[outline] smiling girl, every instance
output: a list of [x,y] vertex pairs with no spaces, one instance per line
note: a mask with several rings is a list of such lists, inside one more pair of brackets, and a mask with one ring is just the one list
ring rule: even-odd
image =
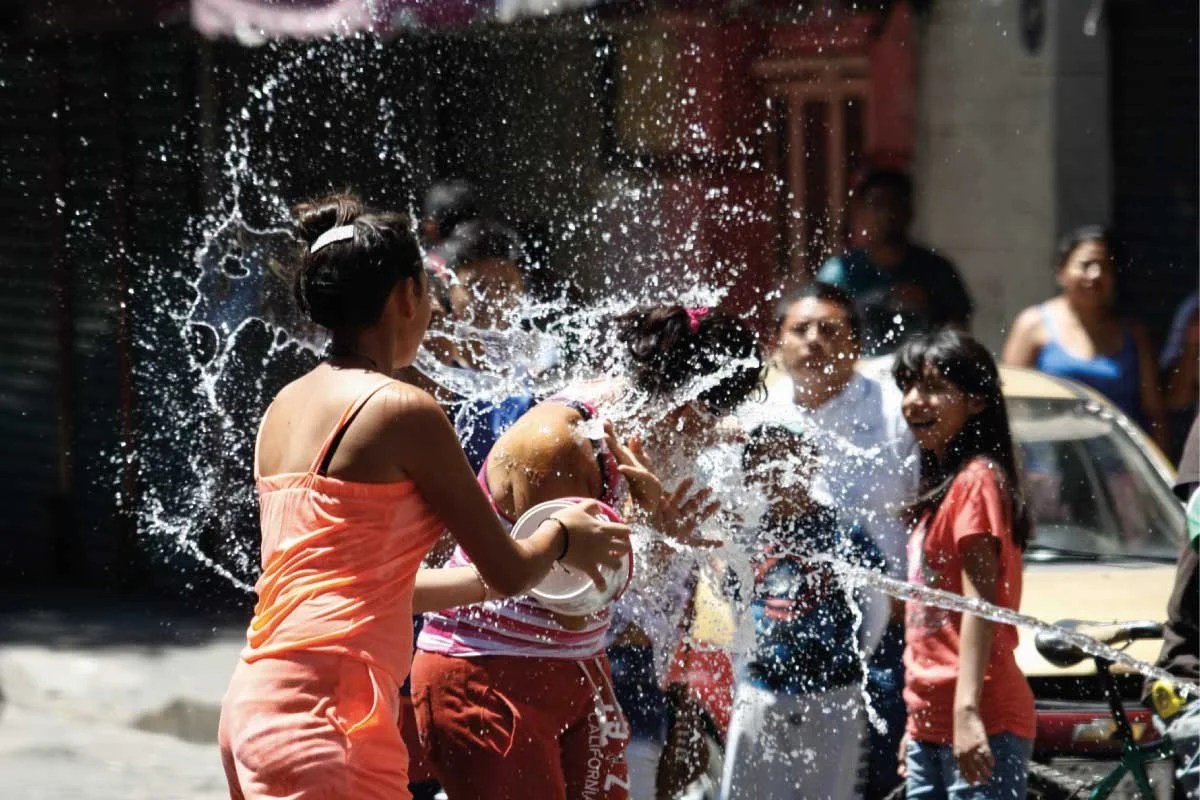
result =
[[[903,394],[902,411],[921,449],[921,494],[910,509],[915,525],[909,543],[909,581],[985,601],[1015,610],[1019,607],[1022,584],[1022,552],[1032,530],[1020,489],[1008,419],[995,361],[982,345],[960,331],[945,330],[908,342],[897,355],[892,374]],[[1033,693],[1015,661],[1016,628],[909,600],[906,607],[905,698],[909,719],[902,754],[909,798],[1025,798],[1026,771],[1035,732]]]

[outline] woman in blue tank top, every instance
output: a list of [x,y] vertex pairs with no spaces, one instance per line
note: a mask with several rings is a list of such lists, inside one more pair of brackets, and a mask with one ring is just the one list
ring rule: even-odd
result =
[[1162,447],[1166,437],[1165,412],[1157,381],[1156,365],[1147,335],[1141,325],[1121,319],[1114,308],[1116,281],[1111,235],[1099,226],[1087,226],[1069,233],[1060,244],[1056,278],[1061,291],[1058,296],[1023,311],[1015,321],[1002,353],[1005,364],[1035,368],[1046,373],[1074,380],[1094,388],[1140,425],[1144,426]]

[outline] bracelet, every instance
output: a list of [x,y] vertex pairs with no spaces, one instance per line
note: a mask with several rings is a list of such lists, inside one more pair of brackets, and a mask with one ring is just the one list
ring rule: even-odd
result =
[[569,528],[561,519],[551,516],[548,520],[556,523],[561,527],[563,534],[563,545],[561,551],[555,560],[560,562],[567,555],[569,547]]

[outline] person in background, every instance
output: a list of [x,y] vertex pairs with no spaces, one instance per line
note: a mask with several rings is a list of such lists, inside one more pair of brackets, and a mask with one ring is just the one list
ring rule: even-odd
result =
[[1164,403],[1167,411],[1170,436],[1168,456],[1178,465],[1190,424],[1195,417],[1200,399],[1200,293],[1194,292],[1176,310],[1159,361],[1162,372],[1164,391]]
[[1121,318],[1115,307],[1116,275],[1112,235],[1100,226],[1085,226],[1068,233],[1060,243],[1056,271],[1060,294],[1046,302],[1027,308],[1016,318],[1003,350],[1002,362],[1015,366],[1032,367],[1046,373],[1079,381],[1101,393],[1129,417],[1143,426],[1165,452],[1168,444],[1165,412],[1157,381],[1158,368],[1144,327]]
[[[978,599],[1015,611],[1020,606],[1024,549],[1033,528],[1025,505],[998,369],[987,348],[960,331],[947,329],[907,342],[897,354],[892,373],[903,394],[903,411],[921,449],[921,494],[909,509],[915,525],[909,541],[909,581],[916,585]],[[908,709],[904,764],[907,798],[1024,798],[1036,724],[1033,694],[1015,659],[1017,628],[908,599],[906,605],[905,698]]]
[[419,233],[422,246],[427,252],[444,242],[459,224],[480,217],[480,207],[475,188],[463,179],[445,179],[436,182],[430,186],[424,197]]
[[[815,281],[781,302],[777,316],[775,360],[784,372],[768,381],[768,403],[747,409],[747,414],[761,413],[767,421],[797,420],[824,456],[814,478],[813,494],[837,510],[842,518],[862,525],[886,557],[886,574],[903,580],[907,529],[899,510],[916,496],[919,474],[916,443],[900,410],[900,395],[892,381],[882,382],[863,375],[856,368],[861,350],[862,324],[855,303],[845,290]],[[905,723],[903,657],[904,644],[902,606],[879,597],[867,607],[874,612],[866,624],[875,633],[865,643],[876,648],[868,667],[868,687],[871,703],[886,725],[884,732],[871,727],[866,798],[884,797],[897,783],[896,753]]]
[[748,487],[763,492],[770,506],[747,545],[755,575],[749,603],[755,626],[755,643],[739,667],[726,749],[721,791],[721,800],[847,800],[860,796],[860,768],[866,736],[862,691],[863,667],[860,654],[859,592],[846,586],[827,557],[861,568],[879,569],[883,559],[873,540],[857,525],[844,519],[834,508],[815,501],[806,490],[819,454],[806,435],[793,428],[767,424],[750,431],[742,456]]
[[[456,226],[444,244],[448,257],[447,264],[465,290],[465,297],[451,297],[452,311],[456,319],[479,329],[506,330],[513,322],[513,314],[519,309],[526,290],[524,275],[525,254],[519,236],[509,227],[493,220],[473,219]],[[470,349],[463,354],[467,365],[473,364]]]
[[[489,220],[470,220],[457,226],[442,246],[447,258],[446,267],[454,276],[461,291],[446,296],[450,309],[449,319],[460,326],[452,361],[446,366],[462,371],[464,378],[481,371],[518,379],[543,367],[544,363],[516,364],[506,361],[512,352],[524,350],[509,346],[510,338],[522,334],[514,325],[526,291],[523,274],[524,254],[517,234],[505,225]],[[532,391],[510,391],[515,387],[507,386],[511,393],[498,397],[450,399],[447,406],[472,468],[478,471],[485,457],[501,434],[536,403]]]
[[867,355],[879,355],[892,352],[908,337],[946,325],[969,328],[973,308],[971,299],[957,269],[949,260],[911,241],[909,235],[913,214],[913,190],[911,179],[902,172],[877,170],[868,174],[858,187],[858,210],[865,246],[829,259],[817,273],[817,280],[841,287],[854,298],[864,323],[863,347]]
[[[1187,540],[1179,557],[1175,584],[1167,608],[1167,621],[1164,627],[1163,647],[1155,665],[1176,677],[1195,683],[1200,681],[1200,622],[1197,599],[1200,594],[1200,463],[1200,418],[1194,418],[1186,442],[1174,491],[1187,508]],[[1176,751],[1175,800],[1196,800],[1200,795],[1200,702],[1193,696],[1183,696],[1165,682],[1147,679],[1143,689],[1143,701],[1155,711],[1155,727],[1171,736]]]

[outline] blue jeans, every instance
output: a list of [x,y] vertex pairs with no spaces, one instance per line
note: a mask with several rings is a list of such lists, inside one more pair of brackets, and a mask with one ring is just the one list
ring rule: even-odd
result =
[[989,744],[995,759],[995,766],[991,777],[986,783],[971,785],[960,775],[951,746],[909,740],[906,753],[907,778],[906,789],[908,800],[1024,800],[1026,796],[1027,771],[1033,748],[1033,741],[1006,732],[989,737]]

